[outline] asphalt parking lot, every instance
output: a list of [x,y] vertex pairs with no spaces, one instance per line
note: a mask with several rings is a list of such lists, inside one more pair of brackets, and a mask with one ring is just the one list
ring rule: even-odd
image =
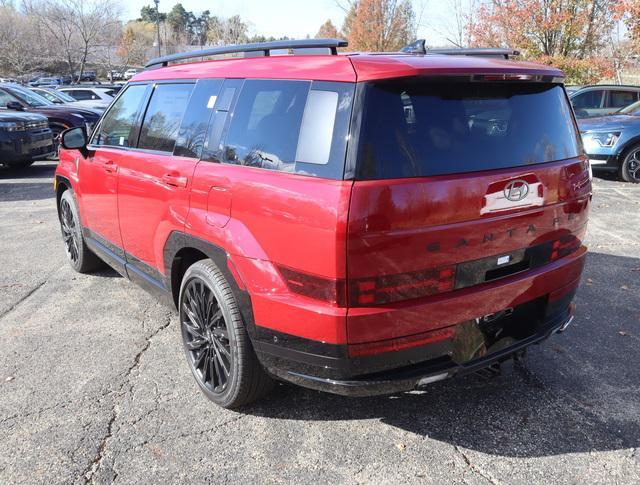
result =
[[319,483],[640,483],[640,187],[596,177],[588,241],[591,252],[578,296],[576,323],[565,332],[530,350],[524,363],[506,365],[501,376],[486,381],[473,376],[434,384],[426,391],[379,398],[348,399],[281,384],[269,398],[240,412],[222,410],[205,399],[193,381],[182,354],[177,316],[141,289],[109,270],[91,276],[75,274],[66,262],[58,228],[52,186],[53,163],[41,162],[25,171],[0,171],[0,483],[172,482]]

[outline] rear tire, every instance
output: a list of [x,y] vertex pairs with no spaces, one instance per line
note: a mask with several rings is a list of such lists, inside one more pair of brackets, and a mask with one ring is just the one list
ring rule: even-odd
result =
[[183,344],[189,367],[202,392],[213,402],[224,408],[236,408],[250,403],[265,395],[272,389],[274,382],[266,373],[257,359],[233,293],[224,276],[211,260],[202,260],[195,263],[187,269],[181,284],[179,300],[179,311]]
[[618,174],[620,179],[626,182],[633,183],[640,183],[640,144],[639,144],[632,147],[626,152],[620,165]]
[[65,251],[68,259],[73,269],[80,273],[88,273],[102,266],[103,262],[88,248],[83,237],[79,214],[74,194],[71,189],[65,190],[60,198],[58,211]]

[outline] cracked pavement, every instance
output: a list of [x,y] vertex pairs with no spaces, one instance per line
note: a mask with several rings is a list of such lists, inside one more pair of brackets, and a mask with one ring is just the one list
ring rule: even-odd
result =
[[129,483],[136,482],[381,483],[640,483],[640,371],[640,187],[597,177],[588,238],[591,253],[578,297],[575,324],[565,332],[530,350],[524,363],[505,365],[501,376],[486,381],[472,376],[434,384],[425,391],[354,400],[280,384],[268,398],[239,412],[223,410],[208,402],[192,380],[182,352],[176,315],[142,290],[108,269],[93,275],[76,275],[66,263],[57,222],[51,182],[55,164],[42,162],[22,172],[0,170],[0,374],[0,483]]

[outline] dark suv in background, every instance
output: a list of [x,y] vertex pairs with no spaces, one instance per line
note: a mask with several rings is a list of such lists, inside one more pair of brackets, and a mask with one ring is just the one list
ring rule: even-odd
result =
[[57,105],[43,97],[22,86],[6,83],[8,84],[0,84],[0,109],[6,109],[41,114],[47,117],[54,139],[54,152],[57,152],[59,135],[66,129],[73,127],[84,127],[89,134],[101,115],[101,111],[88,108],[71,107],[63,105]]
[[51,130],[46,117],[37,114],[25,113],[0,112],[0,165],[23,168],[31,165],[35,160],[46,157],[52,154],[54,150]]

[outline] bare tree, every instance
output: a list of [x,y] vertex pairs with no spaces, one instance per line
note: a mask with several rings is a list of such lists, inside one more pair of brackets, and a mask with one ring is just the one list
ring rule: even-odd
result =
[[90,55],[94,55],[98,46],[104,43],[104,35],[119,21],[120,7],[118,0],[25,0],[24,4],[25,12],[35,20],[40,31],[44,44],[52,47],[51,56],[65,62],[70,75],[80,80]]
[[4,6],[0,6],[0,64],[3,70],[15,74],[20,74],[37,69],[44,63],[46,63],[46,58],[36,49],[39,43],[35,25],[32,20],[16,11],[12,7]]

